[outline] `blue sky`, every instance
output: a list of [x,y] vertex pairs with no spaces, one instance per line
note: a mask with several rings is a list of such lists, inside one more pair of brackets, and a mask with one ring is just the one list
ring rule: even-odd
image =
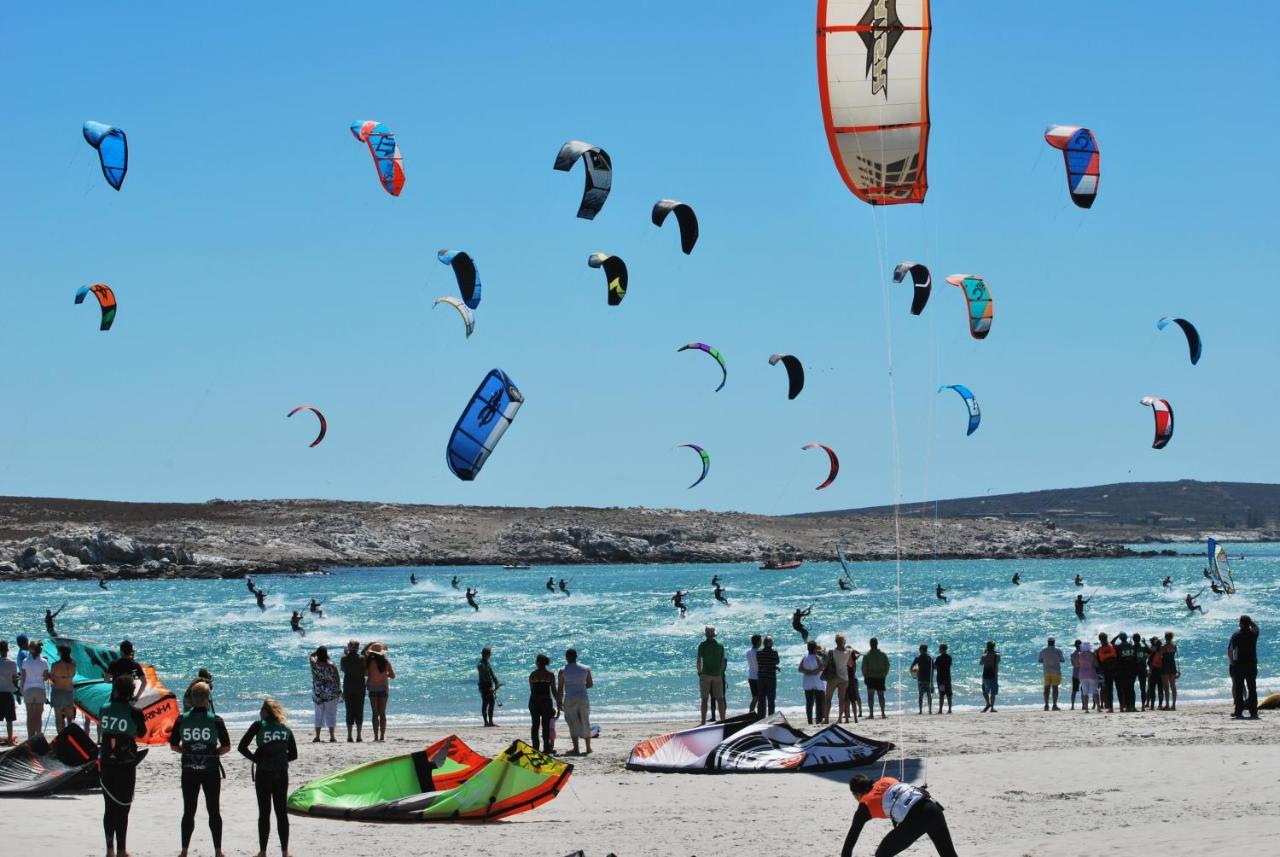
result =
[[[324,497],[434,503],[632,505],[795,512],[892,502],[896,473],[907,500],[1132,480],[1189,478],[1275,481],[1276,249],[1275,9],[1265,4],[1235,23],[1114,3],[1096,27],[1068,27],[1057,5],[935,3],[931,66],[930,190],[926,204],[873,213],[842,186],[826,148],[816,83],[814,2],[649,3],[543,4],[228,4],[165,7],[21,4],[8,10],[0,40],[7,109],[0,279],[6,304],[0,493],[165,501],[233,497]],[[528,401],[476,483],[459,483],[444,465],[444,445],[461,408],[487,369],[510,372]],[[1092,211],[1069,204],[1060,156],[1040,136],[1051,121],[1091,126],[1102,144],[1102,189]],[[575,219],[582,178],[550,169],[559,144],[574,137],[605,147],[615,161],[614,191],[595,222]],[[472,252],[485,283],[475,336],[465,341],[457,314],[430,301],[457,290],[435,253],[442,246]],[[387,123],[400,140],[408,181],[399,199],[385,195],[348,124],[368,117]],[[122,193],[110,190],[79,131],[87,118],[118,125],[129,133],[131,164]],[[996,298],[995,326],[986,342],[969,339],[961,295],[940,279],[959,270],[983,274]],[[911,318],[909,288],[891,287],[887,328],[881,275],[905,257],[927,262],[939,283],[923,317]],[[674,223],[660,231],[647,222],[652,202],[669,195],[696,207],[703,236],[691,257],[681,255]],[[585,261],[597,249],[624,257],[632,275],[625,304],[607,308],[602,275]],[[109,282],[121,301],[114,329],[98,333],[95,309],[71,304],[77,286]],[[1178,417],[1174,442],[1154,452],[1145,394],[1168,397]],[[1154,328],[1166,313],[1193,319],[1205,337],[1204,359],[1191,368],[1179,332]],[[773,351],[796,353],[809,369],[807,389],[791,402]],[[966,439],[963,403],[938,384],[968,384],[983,405],[983,427]],[[838,482],[818,494],[826,456],[799,448],[812,440],[834,446],[843,461]],[[329,416],[327,441],[309,450],[314,424],[284,414],[306,402]],[[892,333],[900,467],[894,465],[885,335]],[[692,339],[716,344],[729,362],[728,386],[706,355],[675,350]],[[681,442],[699,442],[713,456],[709,479],[690,492],[697,459]]]

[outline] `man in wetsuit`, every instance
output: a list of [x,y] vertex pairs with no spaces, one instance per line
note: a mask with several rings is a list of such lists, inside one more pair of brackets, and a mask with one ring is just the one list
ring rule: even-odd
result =
[[492,666],[491,660],[492,652],[488,646],[481,650],[481,660],[477,663],[478,677],[478,688],[481,699],[481,705],[482,717],[485,727],[495,727],[494,716],[494,710],[496,702],[496,694],[501,685]]
[[49,637],[56,637],[58,636],[55,630],[54,620],[62,611],[67,606],[65,602],[57,611],[51,611],[47,608],[44,620]]
[[939,653],[934,662],[934,669],[937,683],[939,707],[937,713],[941,715],[944,698],[947,705],[947,714],[951,713],[953,695],[952,690],[952,657],[948,652],[949,645],[943,642],[939,647]]
[[1210,585],[1210,590],[1214,593],[1220,595],[1225,594],[1223,590],[1219,587],[1217,583],[1211,580]]
[[465,595],[467,603],[472,607],[474,611],[478,612],[479,608],[475,598],[477,591],[468,586]]
[[105,591],[109,591],[109,589],[105,578],[99,578],[97,582],[100,589]]
[[1121,712],[1131,712],[1136,710],[1135,684],[1137,676],[1136,649],[1126,632],[1121,632],[1117,635],[1115,646],[1117,655],[1116,662],[1116,680],[1117,694],[1119,698]]
[[[548,592],[554,593],[556,590],[555,581],[554,577],[549,577],[546,583],[546,588]],[[455,589],[457,586],[455,582]]]
[[792,627],[801,636],[803,641],[808,642],[808,630],[803,624],[803,619],[810,615],[813,608],[812,605],[804,610],[798,609],[794,611],[792,619]]
[[1020,585],[1020,572],[1015,572],[1011,580],[1012,584],[1016,586]]
[[1079,587],[1083,587],[1084,583],[1080,574],[1076,574],[1074,580],[1075,586]]
[[1162,582],[1162,587],[1167,588],[1171,587],[1171,577],[1166,575]]
[[302,636],[306,636],[306,630],[302,628],[301,624],[303,616],[302,616],[301,612],[294,610],[290,619],[291,629],[295,632],[301,634]]
[[678,589],[677,590],[673,597],[670,599],[678,611],[681,618],[685,617],[687,611],[687,607],[683,600],[685,593]]
[[717,581],[714,591],[714,598],[719,602],[728,605],[729,603],[727,599],[724,595],[725,590]]
[[245,580],[248,591],[252,593],[256,593],[257,589],[255,583],[251,577],[246,576]]
[[231,750],[230,739],[222,719],[209,711],[209,689],[207,685],[196,684],[191,690],[193,708],[179,718],[171,732],[169,743],[171,750],[182,754],[181,790],[183,799],[183,814],[181,824],[181,857],[186,857],[195,825],[195,818],[200,792],[204,794],[209,826],[213,841],[215,854],[221,855],[222,823],[220,807],[221,765],[218,758]]
[[1099,670],[1102,674],[1101,703],[1110,714],[1114,709],[1114,694],[1116,679],[1116,660],[1117,654],[1115,646],[1109,641],[1107,633],[1103,632],[1098,634],[1099,646],[1096,651]]
[[875,850],[876,857],[891,857],[904,851],[920,838],[928,835],[940,857],[957,857],[942,806],[933,801],[927,790],[910,786],[891,777],[882,777],[874,782],[862,774],[855,774],[848,784],[858,806],[841,852],[841,857],[852,857],[854,848],[865,824],[873,819],[890,819],[894,826]]
[[255,597],[257,605],[260,609],[260,610],[266,611],[265,600],[266,594],[265,590],[257,589],[255,592]]
[[1244,710],[1248,709],[1250,719],[1258,719],[1257,706],[1258,700],[1256,687],[1257,669],[1257,644],[1259,629],[1249,615],[1242,615],[1239,620],[1239,629],[1231,637],[1227,652],[1230,665],[1229,671],[1232,681],[1234,711],[1232,715],[1233,719],[1242,719]]
[[945,594],[946,591],[939,582],[935,586],[935,596],[938,600],[942,600],[945,602],[948,600]]
[[563,593],[567,596],[571,594],[568,588],[568,581],[562,578],[558,581],[558,585],[559,591]]
[[324,614],[321,608],[322,601],[321,603],[314,598],[310,598],[309,612],[316,615],[320,618],[324,618]]
[[852,591],[852,588],[849,583],[844,577],[838,579],[838,585],[841,591]]
[[720,580],[718,574],[715,574],[711,580],[711,585],[714,587],[720,587]]
[[1193,612],[1198,611],[1203,615],[1204,614],[1204,610],[1202,606],[1195,603],[1195,599],[1199,593],[1195,595],[1189,594],[1185,595],[1184,603],[1189,610]]
[[1092,599],[1086,599],[1081,595],[1077,595],[1074,604],[1075,614],[1080,621],[1085,621],[1085,612],[1084,608]]
[[410,578],[411,585],[417,585],[417,580],[416,573],[411,573]]

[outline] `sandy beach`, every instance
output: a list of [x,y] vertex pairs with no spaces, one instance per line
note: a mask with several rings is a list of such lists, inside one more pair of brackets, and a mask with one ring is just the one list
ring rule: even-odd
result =
[[[1169,712],[1116,715],[1023,711],[863,721],[853,731],[900,743],[911,766],[944,806],[960,853],[1016,857],[1090,853],[1184,855],[1265,852],[1280,830],[1280,734],[1275,717],[1239,722],[1229,719],[1229,706],[1205,705]],[[668,723],[606,723],[593,756],[577,759],[569,787],[555,800],[536,810],[490,826],[376,825],[293,817],[291,851],[298,856],[337,852],[350,857],[453,854],[559,857],[581,849],[590,857],[645,855],[713,857],[736,855],[838,854],[853,811],[843,772],[826,775],[654,775],[626,771],[625,756],[636,740],[691,725]],[[13,825],[7,837],[17,855],[101,855],[101,796],[92,794],[4,802]],[[134,857],[177,854],[180,805],[177,756],[160,747],[141,765],[129,832]],[[410,751],[446,734],[448,729],[392,729],[387,744],[309,744],[309,713],[299,721],[300,757],[290,770],[293,783],[360,762]],[[228,856],[256,853],[256,810],[248,762],[233,752],[225,761],[227,777],[223,784],[224,847]],[[515,737],[529,738],[522,713],[508,708],[500,729],[468,728],[458,733],[478,751],[493,754]],[[212,855],[203,809],[198,821],[191,855]],[[889,827],[882,823],[869,827],[855,853],[869,855]],[[933,854],[926,841],[906,853]]]

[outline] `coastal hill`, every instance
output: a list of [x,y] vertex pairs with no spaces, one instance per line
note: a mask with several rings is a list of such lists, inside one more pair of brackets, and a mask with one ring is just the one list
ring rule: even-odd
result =
[[[852,560],[889,559],[896,554],[893,524],[878,514],[792,517],[643,508],[527,508],[440,506],[305,500],[255,500],[178,504],[0,497],[0,579],[193,576],[224,577],[349,566],[623,563],[708,563],[792,559],[831,562],[840,543]],[[1047,521],[971,518],[936,521],[905,521],[901,544],[905,558],[1009,558],[1118,556],[1126,550],[1108,539],[1089,538]]]

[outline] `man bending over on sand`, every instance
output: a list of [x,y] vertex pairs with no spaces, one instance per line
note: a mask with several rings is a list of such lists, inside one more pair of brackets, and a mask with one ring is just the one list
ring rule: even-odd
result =
[[873,819],[890,819],[894,827],[885,837],[875,851],[876,857],[891,857],[904,851],[923,836],[928,835],[940,857],[957,857],[942,807],[933,800],[927,789],[914,787],[890,777],[883,777],[873,782],[862,773],[851,777],[849,788],[857,803],[857,809],[841,852],[842,857],[852,857],[853,850],[865,824]]
[[697,671],[699,679],[701,710],[701,726],[707,723],[708,703],[710,699],[712,720],[716,719],[716,709],[718,704],[719,718],[722,722],[726,716],[726,706],[724,688],[726,668],[724,647],[716,639],[716,629],[710,625],[704,628],[705,640],[699,644],[697,651]]
[[867,719],[874,719],[874,699],[877,694],[880,702],[881,718],[885,718],[885,681],[890,669],[890,662],[885,654],[878,646],[878,639],[873,637],[869,641],[869,650],[862,658],[862,670],[867,692]]
[[1061,711],[1058,705],[1059,689],[1061,682],[1061,667],[1064,660],[1064,654],[1055,644],[1055,637],[1048,637],[1047,645],[1039,654],[1038,661],[1043,667],[1043,677],[1044,711],[1050,711],[1050,697],[1052,694],[1052,711]]

